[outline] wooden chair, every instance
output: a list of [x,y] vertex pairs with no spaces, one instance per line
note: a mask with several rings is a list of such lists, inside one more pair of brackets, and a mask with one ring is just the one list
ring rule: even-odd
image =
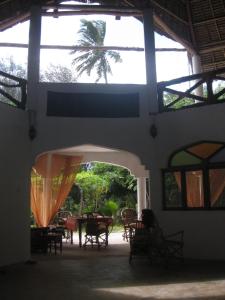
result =
[[54,232],[49,232],[47,236],[48,242],[48,248],[50,253],[51,253],[53,248],[54,250],[55,256],[57,253],[57,249],[61,250],[60,251],[61,254],[62,252],[62,233],[60,232],[56,232],[52,231]]
[[95,245],[97,245],[98,249],[102,246],[106,247],[108,244],[108,224],[107,224],[101,220],[101,216],[100,215],[98,216],[94,214],[88,214],[86,222],[85,235],[85,241],[83,245],[85,248],[89,243],[93,249],[94,244]]
[[47,236],[49,228],[47,227],[34,227],[36,228],[31,228],[31,253],[41,252],[42,253],[47,253],[48,249],[48,240]]
[[162,261],[165,267],[168,267],[169,263],[175,260],[178,261],[183,262],[184,258],[183,256],[184,238],[184,232],[183,230],[167,235],[164,234],[161,228],[157,228],[150,234],[148,254],[150,259],[153,261],[159,260]]
[[130,249],[129,262],[131,263],[133,256],[147,256],[152,262],[159,260],[163,262],[166,268],[171,260],[176,260],[183,261],[183,251],[184,243],[183,239],[184,235],[184,231],[179,231],[169,235],[165,235],[163,231],[158,224],[157,220],[153,220],[153,222],[150,222],[152,225],[148,227],[144,226],[141,228],[140,226],[136,228],[135,233],[131,236],[130,241]]
[[129,241],[130,237],[131,234],[132,236],[133,230],[134,229],[135,229],[137,218],[137,213],[135,209],[129,208],[124,208],[121,212],[121,217],[124,229],[123,235],[122,236],[124,240]]
[[53,225],[60,226],[64,226],[68,217],[72,216],[72,213],[70,211],[66,211],[60,210],[62,211],[58,211],[53,220]]

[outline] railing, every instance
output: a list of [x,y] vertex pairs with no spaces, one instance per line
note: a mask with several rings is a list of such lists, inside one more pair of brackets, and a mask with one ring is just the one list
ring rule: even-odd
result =
[[27,96],[27,82],[25,79],[17,77],[13,75],[8,74],[2,71],[0,71],[0,102],[1,102],[23,109],[25,109],[26,102]]
[[159,112],[168,111],[172,111],[187,108],[219,103],[220,103],[225,101],[225,68],[214,71],[208,72],[183,77],[168,81],[158,83],[157,87],[158,91]]

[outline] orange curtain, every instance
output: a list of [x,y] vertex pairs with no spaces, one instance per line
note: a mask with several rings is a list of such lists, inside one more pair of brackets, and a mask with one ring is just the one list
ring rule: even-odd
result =
[[79,169],[82,158],[81,156],[74,156],[76,157],[54,154],[44,154],[38,158],[32,170],[31,179],[31,209],[33,213],[36,223],[39,227],[44,226],[48,226],[52,219],[55,215],[64,202],[66,198],[69,193],[72,186],[75,181],[77,171]]
[[[202,172],[200,171],[190,171],[186,173],[186,182],[187,202],[187,206],[190,207],[202,207],[204,204],[204,197],[202,179]],[[173,173],[174,175],[179,189],[181,192],[181,173],[179,172],[175,172]]]
[[[191,172],[187,172],[186,176],[187,192],[187,203],[188,207],[203,207],[204,205],[204,194],[203,189],[202,172],[200,171],[189,171]],[[211,205],[214,205],[219,198],[223,191],[225,187],[225,169],[211,169],[209,170],[210,178],[210,199]],[[181,182],[180,173],[178,172],[174,172],[174,174],[179,190],[181,190]]]
[[186,173],[186,180],[187,200],[187,206],[190,207],[203,207],[204,205],[204,200],[203,181],[203,176],[201,171],[191,171]]
[[210,169],[210,184],[211,202],[212,206],[218,199],[222,193],[225,187],[225,169]]

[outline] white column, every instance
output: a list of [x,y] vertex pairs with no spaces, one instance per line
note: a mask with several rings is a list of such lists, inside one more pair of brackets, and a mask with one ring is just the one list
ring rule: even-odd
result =
[[156,214],[157,216],[162,210],[162,176],[160,168],[157,163],[155,158],[155,161],[152,161],[149,175],[150,181],[150,199],[149,208],[151,208]]
[[[200,59],[199,55],[195,54],[197,55],[193,55],[192,58],[193,74],[197,74],[202,72],[201,62]],[[203,87],[201,84],[199,87],[194,90],[195,95],[199,96],[203,96]]]
[[146,198],[146,178],[144,177],[138,177],[137,180],[137,210],[138,218],[141,219],[142,208],[143,209],[147,207]]
[[149,102],[149,112],[152,113],[158,112],[157,90],[156,64],[155,53],[155,46],[154,31],[153,10],[149,8],[143,11],[144,30],[145,48],[146,71],[146,80],[148,92]]

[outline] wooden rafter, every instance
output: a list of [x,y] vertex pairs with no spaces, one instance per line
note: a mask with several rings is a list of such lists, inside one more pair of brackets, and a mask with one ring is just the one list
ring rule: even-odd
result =
[[[43,49],[47,49],[66,50],[82,50],[86,51],[91,50],[97,50],[108,51],[112,50],[121,51],[132,51],[143,52],[145,48],[139,47],[135,47],[105,46],[92,46],[84,47],[86,46],[66,45],[41,45],[40,48]],[[28,44],[18,43],[1,43],[0,41],[0,47],[7,47],[24,48],[28,48]],[[184,48],[157,48],[154,50],[161,52],[184,52],[187,50]]]
[[29,19],[30,15],[30,13],[27,13],[23,14],[14,18],[10,18],[10,19],[5,21],[0,24],[0,31],[6,30],[7,29],[19,23],[19,22],[23,22]]
[[166,23],[162,21],[162,19],[158,17],[158,16],[154,14],[154,22],[159,25],[162,29],[166,31],[168,35],[169,35],[175,40],[184,46],[187,50],[189,52],[192,54],[195,54],[196,52],[192,45],[187,41],[183,39],[174,32]]
[[67,10],[69,11],[59,11],[47,12],[43,11],[42,14],[42,16],[47,16],[47,17],[51,16],[56,17],[64,16],[83,15],[91,15],[96,14],[101,15],[99,14],[107,15],[120,16],[129,17],[141,17],[143,13],[139,12],[134,12],[110,11],[100,11],[96,10],[95,13],[93,10],[89,10],[79,11]]
[[155,6],[159,8],[174,18],[179,21],[186,25],[190,25],[187,23],[189,22],[179,17],[178,15],[174,14],[174,13],[163,6],[156,1],[154,0],[150,0],[151,3]]
[[80,14],[87,11],[92,11],[92,14],[99,13],[105,13],[109,12],[114,13],[118,13],[123,12],[132,13],[136,14],[141,12],[140,9],[124,6],[120,6],[94,5],[64,5],[61,4],[57,5],[45,5],[41,7],[45,10],[47,10],[51,9],[60,11],[65,10],[69,11],[80,12]]
[[212,52],[223,49],[225,48],[225,40],[222,40],[218,42],[213,42],[205,44],[204,47],[203,47],[199,49],[199,53],[203,54],[205,53]]
[[188,0],[186,0],[186,4],[188,17],[188,22],[190,31],[193,44],[196,51],[197,51],[197,44],[194,30],[193,26],[193,22],[192,18],[191,13],[190,1]]
[[225,16],[219,16],[221,17],[208,18],[210,19],[194,22],[193,21],[193,26],[198,26],[202,25],[202,26],[210,23],[222,20],[225,20]]

